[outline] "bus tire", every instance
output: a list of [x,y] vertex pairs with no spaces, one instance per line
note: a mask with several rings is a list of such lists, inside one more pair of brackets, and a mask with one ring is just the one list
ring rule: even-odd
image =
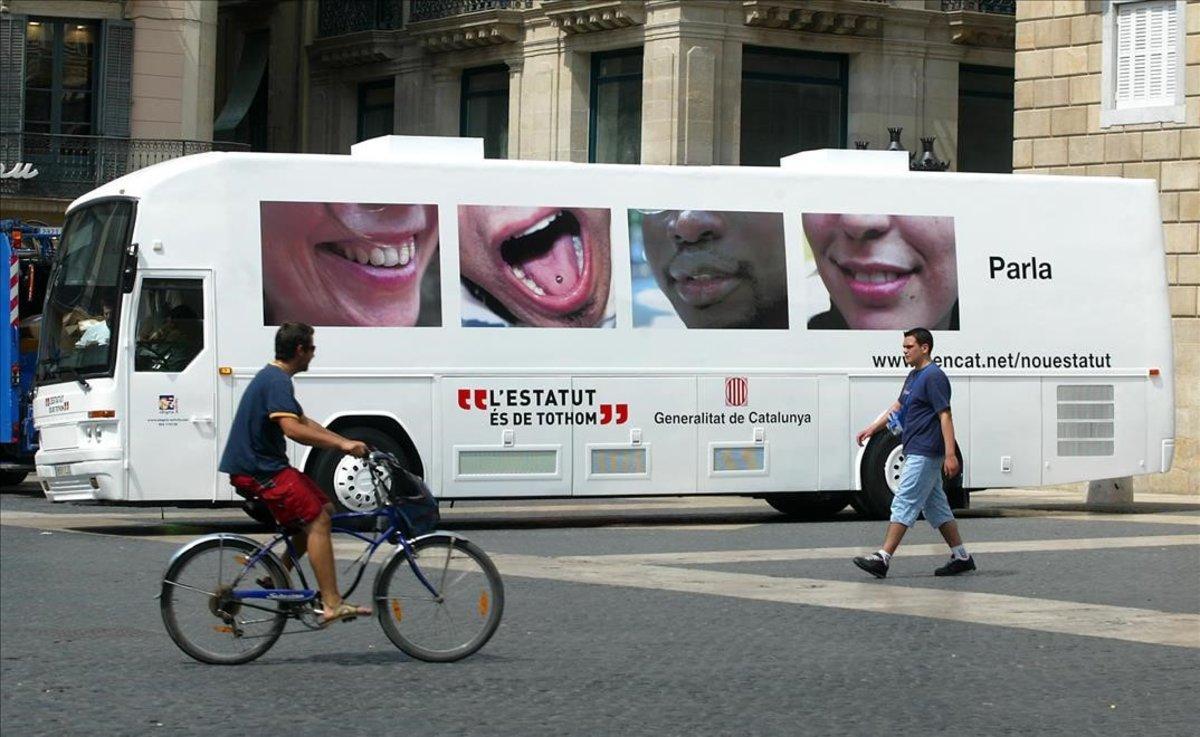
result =
[[[861,490],[854,495],[853,504],[863,516],[873,519],[884,519],[889,518],[894,489],[898,485],[903,457],[903,449],[899,438],[886,431],[879,431],[870,439],[864,452],[860,468]],[[964,508],[966,495],[963,489],[962,460],[961,448],[956,446],[956,454],[959,460],[960,472],[953,478],[943,477],[943,488],[953,508]],[[956,502],[961,503],[955,507]]]
[[765,495],[764,499],[773,508],[787,516],[799,520],[819,520],[831,518],[844,509],[850,502],[851,493],[845,492],[796,492],[794,493],[781,493]]
[[26,471],[0,471],[0,487],[15,487],[19,485],[24,481],[28,474]]
[[[337,478],[340,464],[342,474],[348,473],[343,461],[351,462],[349,457],[339,451],[330,449],[321,449],[316,452],[309,466],[313,479],[326,493],[333,503],[335,513],[364,511],[353,506],[355,500],[346,483]],[[350,439],[362,441],[372,448],[390,453],[396,456],[406,468],[411,468],[411,464],[399,442],[388,434],[376,428],[361,426],[352,426],[337,431],[343,436]],[[364,474],[358,478],[366,478]]]

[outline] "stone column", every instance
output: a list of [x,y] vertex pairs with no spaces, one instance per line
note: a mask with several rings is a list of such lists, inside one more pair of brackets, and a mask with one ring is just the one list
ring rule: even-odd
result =
[[442,136],[458,136],[460,130],[461,68],[435,68],[432,73],[433,99],[431,134]]
[[522,84],[524,67],[524,57],[513,57],[505,60],[505,64],[508,68],[509,93],[508,110],[508,139],[507,146],[508,158],[518,158],[521,150],[521,137]]

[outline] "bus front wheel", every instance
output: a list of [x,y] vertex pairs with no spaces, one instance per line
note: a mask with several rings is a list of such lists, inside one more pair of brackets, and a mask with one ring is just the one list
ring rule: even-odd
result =
[[[898,488],[904,460],[904,451],[899,438],[886,431],[880,431],[871,437],[863,454],[860,470],[862,489],[853,496],[852,505],[863,515],[872,519],[885,519],[889,517],[893,495]],[[952,508],[965,508],[967,496],[963,488],[962,459],[961,448],[955,447],[961,470],[954,478],[943,477],[943,487]]]
[[[314,480],[330,497],[334,504],[335,513],[372,511],[378,506],[369,472],[363,460],[331,449],[320,449],[309,466]],[[378,429],[370,427],[355,426],[339,430],[339,434],[349,439],[362,441],[372,448],[391,453],[408,466],[406,454],[398,441],[388,434]]]

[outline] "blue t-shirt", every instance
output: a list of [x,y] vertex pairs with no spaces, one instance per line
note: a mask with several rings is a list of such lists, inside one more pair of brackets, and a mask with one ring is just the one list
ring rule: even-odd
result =
[[903,428],[902,441],[906,455],[945,456],[945,446],[938,414],[950,407],[951,391],[949,380],[938,365],[931,363],[920,369],[913,369],[906,379],[899,397]]
[[249,475],[260,479],[272,476],[290,466],[286,448],[285,436],[279,423],[271,418],[283,416],[302,417],[304,412],[295,397],[291,376],[277,365],[271,364],[261,369],[248,386],[240,401],[218,469],[224,473]]

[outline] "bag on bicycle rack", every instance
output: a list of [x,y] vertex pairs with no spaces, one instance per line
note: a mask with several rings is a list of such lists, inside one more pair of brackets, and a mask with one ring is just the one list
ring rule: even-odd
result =
[[407,529],[402,530],[407,537],[416,537],[434,531],[440,523],[439,504],[432,492],[422,478],[400,468],[393,468],[389,496],[407,523]]

